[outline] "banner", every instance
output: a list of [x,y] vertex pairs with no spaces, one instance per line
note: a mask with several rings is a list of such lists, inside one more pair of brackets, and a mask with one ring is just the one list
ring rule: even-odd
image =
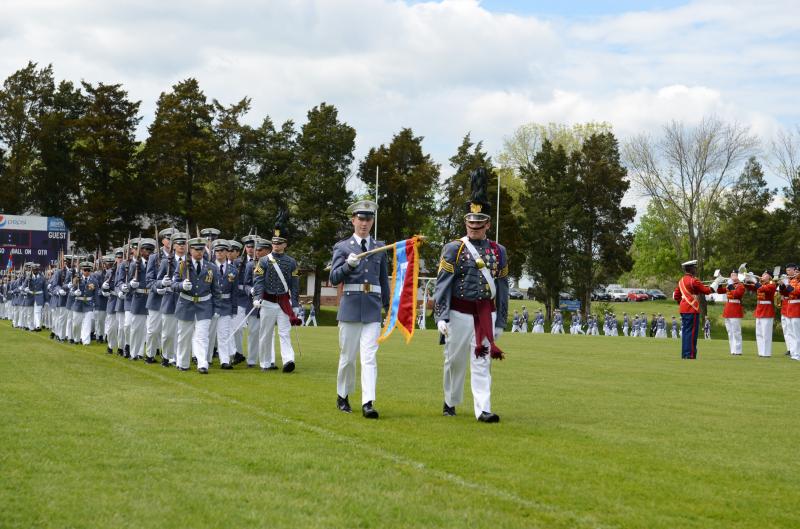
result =
[[417,287],[419,268],[418,246],[421,240],[416,236],[393,244],[394,262],[393,273],[391,280],[391,294],[389,310],[386,320],[386,324],[378,341],[383,342],[388,338],[396,327],[400,328],[405,337],[406,343],[412,338],[415,326],[417,305]]

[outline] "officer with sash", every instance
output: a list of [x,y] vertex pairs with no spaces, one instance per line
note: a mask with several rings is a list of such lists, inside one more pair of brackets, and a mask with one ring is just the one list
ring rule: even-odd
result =
[[175,314],[176,305],[179,295],[179,289],[175,287],[172,278],[176,270],[186,266],[186,250],[187,234],[175,231],[171,236],[171,252],[169,256],[162,259],[157,275],[155,287],[161,296],[161,305],[159,309],[162,319],[160,344],[162,357],[161,366],[166,367],[176,366],[176,349],[177,321]]
[[454,416],[458,405],[463,401],[464,384],[467,364],[469,363],[475,416],[479,422],[497,423],[501,418],[491,410],[491,358],[503,359],[503,353],[494,342],[501,335],[507,319],[508,303],[508,261],[505,247],[486,238],[491,222],[486,191],[488,176],[482,167],[471,173],[471,199],[466,205],[466,236],[446,244],[442,250],[434,295],[437,325],[439,332],[445,336],[443,385],[444,389],[443,416]]
[[700,316],[700,305],[698,296],[709,294],[715,291],[719,285],[720,277],[716,278],[710,287],[705,286],[702,282],[695,277],[697,270],[697,260],[692,260],[682,263],[684,275],[679,282],[673,294],[673,299],[679,303],[679,311],[681,315],[682,359],[696,359],[697,353],[697,341],[699,332]]
[[208,374],[207,354],[210,322],[213,314],[214,298],[218,297],[218,272],[216,266],[203,258],[207,241],[202,238],[193,238],[188,241],[191,256],[177,268],[171,280],[180,290],[175,312],[177,323],[177,367],[182,371],[188,371],[192,355],[197,361],[199,374]]
[[253,304],[260,309],[260,339],[259,360],[263,370],[274,362],[274,341],[273,337],[276,326],[278,331],[283,373],[289,373],[295,370],[295,359],[290,337],[291,326],[299,326],[303,322],[293,313],[293,307],[299,306],[299,282],[297,262],[294,258],[286,254],[287,240],[286,213],[280,213],[276,221],[272,241],[272,253],[260,258],[254,271],[253,290]]
[[330,280],[333,285],[343,284],[337,316],[339,332],[340,355],[337,377],[337,406],[339,410],[347,413],[351,412],[349,397],[356,387],[356,357],[360,355],[361,373],[361,391],[362,413],[365,418],[376,419],[380,416],[374,406],[376,395],[378,338],[380,334],[382,318],[381,309],[388,310],[390,300],[388,266],[388,259],[384,251],[362,258],[357,255],[384,245],[370,236],[377,207],[373,201],[363,200],[350,205],[351,222],[354,228],[354,235],[336,243],[333,252]]

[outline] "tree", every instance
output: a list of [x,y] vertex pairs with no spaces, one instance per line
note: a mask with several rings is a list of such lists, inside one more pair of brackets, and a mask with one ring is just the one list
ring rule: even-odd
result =
[[314,269],[316,278],[313,303],[318,309],[324,268],[331,258],[332,241],[345,236],[349,231],[346,209],[352,198],[346,187],[353,158],[356,133],[355,129],[339,120],[337,108],[324,102],[308,111],[308,121],[302,127],[297,146],[296,176],[303,182],[298,191],[299,203],[303,205],[294,214],[303,237],[297,246],[300,257]]
[[571,242],[574,238],[569,224],[569,216],[572,205],[572,189],[576,184],[573,173],[568,170],[568,156],[563,146],[554,147],[550,141],[546,139],[542,142],[541,150],[532,158],[532,164],[520,168],[520,174],[526,185],[524,198],[522,204],[525,213],[523,228],[525,232],[525,268],[535,281],[540,283],[545,296],[544,303],[548,319],[553,308],[558,306],[559,294],[564,285],[564,271],[569,265]]
[[142,199],[142,190],[136,184],[134,158],[138,144],[135,138],[135,130],[141,118],[138,114],[140,102],[129,101],[127,93],[120,84],[93,84],[82,82],[86,100],[84,113],[76,120],[76,131],[73,150],[75,162],[81,174],[80,184],[72,224],[78,244],[91,249],[98,247],[105,249],[115,241],[122,240],[134,227],[137,203]]
[[[678,213],[680,222],[670,227],[669,235],[679,259],[698,258],[698,271],[702,274],[709,241],[709,225],[714,214],[714,204],[733,181],[733,171],[755,151],[757,139],[750,134],[748,128],[737,124],[727,124],[714,117],[706,117],[695,127],[690,129],[682,123],[674,122],[664,126],[661,137],[655,140],[646,135],[639,135],[631,139],[625,146],[625,158],[634,182],[643,196],[652,200],[661,215],[672,209]],[[684,246],[682,237],[685,233],[689,248]]]
[[[666,216],[658,209],[654,202],[650,202],[634,230],[631,251],[633,266],[629,275],[640,285],[647,285],[660,286],[669,280],[673,280],[678,269],[679,258],[671,241],[670,226],[679,221],[679,215],[675,211],[667,209]],[[685,242],[686,238],[682,236],[678,237]]]
[[241,184],[249,175],[249,168],[252,161],[250,157],[254,133],[251,127],[242,123],[242,118],[250,109],[251,99],[246,97],[228,106],[224,106],[217,99],[213,100],[215,119],[213,130],[219,150],[216,166],[216,176],[207,183],[207,193],[228,206],[217,210],[217,214],[214,220],[215,227],[232,234],[241,222],[240,214],[242,189]]
[[629,253],[632,238],[626,227],[635,217],[635,208],[622,206],[621,202],[629,187],[626,169],[621,165],[617,140],[611,132],[593,134],[586,139],[580,149],[572,153],[570,166],[575,184],[569,221],[574,234],[574,250],[571,262],[571,282],[584,308],[589,306],[591,292],[598,283],[618,277],[620,273],[629,270],[632,264]]
[[[378,213],[381,240],[392,242],[404,239],[416,234],[431,234],[430,212],[435,208],[435,193],[439,176],[439,167],[422,148],[423,136],[415,136],[410,128],[404,128],[394,136],[388,146],[382,145],[377,148],[371,148],[359,165],[358,178],[365,183],[371,196],[376,196],[374,187],[376,168],[380,169]],[[437,256],[426,256],[434,261]],[[423,246],[423,251],[428,250],[430,246]]]

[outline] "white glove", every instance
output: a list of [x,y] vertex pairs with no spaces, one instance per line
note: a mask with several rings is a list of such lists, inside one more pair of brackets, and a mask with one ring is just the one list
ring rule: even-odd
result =
[[81,291],[78,289],[76,289],[72,292],[73,296],[77,297],[81,295]]
[[58,291],[58,295],[60,296],[64,296],[66,295],[66,291],[62,288],[61,287]]
[[733,285],[733,280],[729,278],[727,281],[727,285],[729,286]]
[[437,327],[440,333],[446,336],[450,335],[449,334],[449,324],[447,321],[441,320],[437,322]]
[[102,289],[104,290],[108,290],[110,289],[110,285],[107,280],[102,285]]
[[261,305],[262,300],[260,298],[254,297],[252,303],[254,307],[259,308]]
[[121,287],[121,289],[122,293],[126,294],[129,290],[129,288],[128,284],[123,283]]
[[189,279],[185,279],[182,283],[182,289],[185,291],[190,291],[192,288],[192,283]]
[[172,284],[172,280],[169,276],[165,276],[163,280],[162,278],[162,286],[166,287],[170,287]]
[[360,262],[361,259],[354,253],[350,253],[346,261],[348,265],[352,268],[356,268]]
[[110,297],[111,293],[108,291],[102,291],[101,294],[105,297],[107,298]]
[[718,289],[720,280],[722,278],[718,277],[717,276],[711,284],[710,287],[713,291],[716,291]]
[[29,287],[25,287],[24,291],[25,293],[30,295],[31,293],[32,295],[32,291]]
[[131,280],[129,284],[131,289],[135,289],[134,290],[139,288],[139,282],[136,280]]
[[166,289],[162,288],[156,288],[156,291],[158,295],[163,295],[166,291]]
[[121,291],[117,293],[117,297],[122,300],[125,298],[125,293]]
[[782,282],[784,286],[789,286],[789,278],[785,276],[781,277],[781,282]]
[[171,293],[174,292],[174,291],[172,287],[167,287],[164,289],[167,293]]

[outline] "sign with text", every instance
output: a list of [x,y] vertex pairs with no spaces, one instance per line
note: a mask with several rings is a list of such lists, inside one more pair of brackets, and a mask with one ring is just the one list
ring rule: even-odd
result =
[[0,274],[4,275],[11,270],[20,270],[26,262],[37,262],[44,269],[57,264],[60,250],[66,252],[69,239],[69,233],[63,219],[56,217],[20,216],[0,214]]

